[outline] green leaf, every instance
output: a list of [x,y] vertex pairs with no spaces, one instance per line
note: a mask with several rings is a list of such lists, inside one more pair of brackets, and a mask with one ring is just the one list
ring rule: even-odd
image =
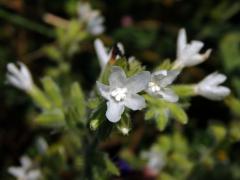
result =
[[128,135],[128,134],[132,127],[132,123],[130,118],[128,114],[126,112],[122,115],[121,119],[117,125],[117,129],[124,135]]
[[161,132],[162,131],[165,129],[168,122],[168,113],[166,109],[160,109],[159,112],[158,118],[157,116],[156,119],[157,126]]
[[128,67],[127,76],[130,77],[134,75],[143,71],[144,71],[145,68],[141,66],[141,63],[135,59],[132,59],[128,61]]
[[35,121],[38,125],[50,127],[63,127],[65,124],[65,120],[64,113],[59,109],[51,109],[53,110],[49,110],[44,112],[37,117]]
[[120,58],[122,59],[118,59],[113,66],[119,66],[120,67],[126,72],[128,64],[127,59],[125,58]]
[[29,93],[33,100],[36,104],[38,106],[43,109],[49,109],[53,106],[51,106],[51,102],[49,100],[46,96],[38,87],[34,86],[30,92]]
[[232,32],[224,36],[224,37],[221,41],[220,47],[223,58],[223,63],[224,67],[227,72],[231,72],[240,68],[240,59],[239,61],[240,53],[239,45],[240,41],[240,33],[236,32]]
[[70,96],[71,106],[75,108],[77,112],[80,119],[85,117],[86,113],[86,104],[83,91],[82,90],[80,86],[77,82],[73,83],[70,89]]
[[148,120],[153,119],[155,116],[155,110],[152,108],[148,108],[145,114],[145,119]]
[[54,46],[46,46],[43,50],[50,58],[58,62],[62,60],[62,56],[61,51],[58,51],[60,50],[56,47]]
[[104,159],[105,159],[106,170],[113,175],[119,176],[120,175],[120,171],[119,170],[114,163],[110,160],[108,156],[106,155]]
[[168,107],[173,117],[179,122],[183,124],[186,124],[188,121],[188,117],[184,110],[177,104],[172,103],[168,103]]
[[61,107],[63,103],[63,101],[61,93],[59,88],[57,84],[49,77],[46,77],[42,79],[42,83],[45,91],[47,95],[50,99],[53,104],[58,107]]
[[190,97],[195,95],[194,89],[194,85],[175,85],[171,86],[171,87],[178,96],[183,97]]
[[171,59],[165,59],[160,65],[156,67],[154,71],[163,70],[170,70],[172,68],[172,64],[170,60]]

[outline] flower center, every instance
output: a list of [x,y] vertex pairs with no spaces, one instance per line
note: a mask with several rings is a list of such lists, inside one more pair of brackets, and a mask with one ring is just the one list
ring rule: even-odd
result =
[[155,83],[153,82],[149,82],[148,87],[153,93],[159,92],[161,89],[161,87]]
[[127,88],[118,88],[114,89],[111,93],[111,96],[117,101],[119,102],[125,99],[127,94]]

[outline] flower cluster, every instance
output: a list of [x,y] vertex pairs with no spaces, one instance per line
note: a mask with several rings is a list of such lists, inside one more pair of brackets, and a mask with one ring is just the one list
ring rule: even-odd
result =
[[[112,71],[109,77],[109,85],[105,85],[100,82],[97,82],[97,86],[100,93],[107,101],[107,109],[106,116],[109,121],[115,123],[120,120],[125,108],[126,107],[132,110],[140,110],[146,107],[145,99],[137,93],[144,91],[153,97],[160,98],[168,102],[175,103],[177,102],[179,98],[177,94],[172,90],[170,86],[180,73],[183,68],[199,64],[207,59],[211,53],[211,49],[207,50],[203,55],[198,52],[202,49],[204,42],[194,40],[189,44],[187,44],[186,30],[182,28],[179,32],[177,44],[177,59],[174,61],[170,70],[161,70],[151,73],[147,71],[144,71],[132,77],[127,78],[124,70],[119,67],[115,66],[112,67]],[[197,84],[193,86],[194,95],[200,95],[212,100],[220,100],[230,94],[230,90],[226,87],[218,85],[226,80],[226,76],[222,74],[213,73]],[[97,39],[95,42],[95,47],[102,70],[107,65],[110,59],[110,53],[108,54],[101,40]]]
[[[179,96],[172,90],[171,85],[180,73],[183,68],[186,67],[196,65],[207,59],[210,54],[211,50],[207,50],[204,54],[199,54],[199,52],[203,46],[203,43],[199,41],[193,41],[188,45],[186,41],[186,33],[184,29],[180,29],[177,45],[177,58],[173,63],[171,68],[166,70],[159,70],[152,73],[148,71],[143,71],[131,77],[127,77],[124,70],[118,66],[113,66],[108,80],[110,85],[106,85],[98,81],[97,86],[101,96],[107,100],[107,107],[106,116],[109,121],[115,123],[119,121],[126,107],[134,111],[141,110],[146,107],[145,98],[138,94],[141,92],[145,92],[154,97],[159,98],[167,102],[174,103],[178,102]],[[199,95],[212,100],[220,100],[231,93],[230,92],[229,88],[218,85],[226,81],[226,76],[218,73],[213,73],[206,77],[205,79],[191,87],[194,95]],[[10,62],[7,66],[8,71],[7,76],[7,81],[14,86],[26,92],[31,92],[34,86],[30,72],[23,63],[18,63],[19,68]],[[113,50],[112,48],[109,52],[101,40],[97,39],[94,43],[101,67],[103,73],[106,67],[110,64],[109,62],[112,57]],[[124,48],[122,44],[118,42],[117,47],[123,56],[124,53]],[[121,56],[116,55],[115,60],[121,59]],[[129,63],[131,63],[132,58],[129,58]]]
[[40,180],[41,178],[41,171],[38,169],[34,167],[34,165],[31,160],[28,156],[22,156],[20,160],[21,166],[19,167],[10,167],[8,168],[8,172],[15,177],[16,177],[17,180]]
[[98,35],[104,32],[105,28],[103,24],[104,20],[104,18],[105,17],[101,16],[100,11],[96,10],[93,10],[90,5],[90,4],[86,2],[81,2],[83,3],[79,3],[78,10],[78,16],[80,21],[86,24],[88,32],[93,35]]

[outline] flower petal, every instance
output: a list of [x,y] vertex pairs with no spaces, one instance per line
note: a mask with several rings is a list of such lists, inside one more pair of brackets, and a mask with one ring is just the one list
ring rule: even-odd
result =
[[185,47],[187,43],[187,39],[186,32],[184,28],[180,29],[180,30],[178,34],[177,45],[177,57],[181,56],[181,53]]
[[9,63],[8,62],[7,67],[8,72],[9,72],[14,75],[17,76],[20,74],[21,74],[19,70],[15,64],[13,63]]
[[22,156],[20,159],[21,164],[23,168],[27,169],[31,167],[32,163],[30,158],[27,156]]
[[124,111],[124,105],[123,103],[119,103],[112,101],[108,101],[107,104],[107,109],[106,116],[109,121],[114,123],[118,122],[121,118],[121,116]]
[[110,99],[109,92],[110,94],[110,90],[109,86],[103,84],[97,81],[97,87],[100,94],[106,99]]
[[193,40],[189,45],[188,50],[187,50],[189,54],[187,55],[191,56],[198,53],[204,45],[204,43],[200,41]]
[[169,88],[164,88],[159,94],[161,95],[163,99],[169,102],[173,102],[173,103],[178,101],[179,97],[174,93],[176,92],[174,92]]
[[19,167],[9,167],[8,170],[9,173],[17,178],[19,178],[24,177],[25,171],[24,172],[23,168]]
[[207,98],[211,100],[222,100],[222,99],[230,94],[230,89],[226,87],[222,86],[212,87],[208,86],[210,87],[205,87],[205,89],[204,90],[200,90],[198,94],[203,96],[203,97]]
[[125,85],[127,79],[126,78],[125,71],[124,73],[123,69],[117,66],[113,66],[112,69],[112,73],[110,75],[109,79],[109,83],[111,88],[122,87]]
[[137,94],[132,94],[130,95],[126,98],[124,102],[125,106],[126,106],[130,109],[135,110],[133,111],[137,110],[140,110],[146,107],[145,99],[141,96]]
[[147,86],[151,78],[151,76],[150,72],[146,71],[144,71],[132,77],[127,80],[126,86],[129,92],[131,92],[133,94],[137,93],[147,88]]
[[12,75],[8,74],[7,75],[7,82],[16,87],[22,90],[24,90],[24,87],[21,81],[22,80],[20,80],[16,77]]
[[[176,78],[179,74],[181,72],[178,70],[172,70],[170,71],[166,71],[166,75],[164,76],[161,75],[161,78],[159,75],[155,75],[154,78],[156,80],[160,87],[165,87],[171,84],[172,84],[172,83]],[[154,74],[156,74],[155,72]]]
[[21,78],[24,83],[28,86],[30,87],[32,84],[32,79],[31,74],[29,70],[26,65],[20,62],[18,63],[20,66],[20,70],[21,76],[18,77]]
[[223,74],[217,73],[219,72],[216,72],[212,73],[205,78],[200,82],[200,85],[204,86],[209,85],[207,86],[212,85],[217,85],[223,83],[225,81],[227,77]]
[[94,42],[94,47],[98,57],[100,65],[102,69],[105,67],[109,60],[109,56],[108,53],[107,53],[103,43],[100,39],[96,39]]
[[26,176],[27,176],[27,180],[37,180],[41,177],[41,173],[40,170],[36,169],[37,170],[32,170],[28,172]]

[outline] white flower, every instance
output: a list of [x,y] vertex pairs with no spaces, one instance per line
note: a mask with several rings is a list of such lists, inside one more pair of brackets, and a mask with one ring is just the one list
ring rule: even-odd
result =
[[148,160],[147,164],[147,168],[154,174],[158,174],[163,168],[165,165],[165,161],[162,153],[158,151],[153,151],[153,150],[149,152],[144,152],[143,154],[143,158]]
[[211,52],[211,49],[208,49],[205,53],[201,54],[199,52],[202,48],[204,45],[204,43],[203,42],[194,40],[187,44],[187,40],[186,33],[185,29],[181,29],[179,32],[177,43],[177,58],[175,62],[174,63],[174,68],[182,68],[192,66],[194,66],[201,63],[206,60],[209,56]]
[[90,5],[90,4],[86,2],[84,3],[80,3],[78,7],[78,14],[80,21],[82,21],[87,24],[87,28],[88,32],[92,34],[93,35],[98,35],[104,32],[105,28],[103,24],[104,20],[104,16],[103,18],[98,10],[93,10]]
[[230,94],[230,89],[226,87],[218,85],[222,83],[226,80],[226,76],[222,74],[220,74],[216,72],[213,73],[209,75],[205,78],[199,83],[195,86],[195,93],[202,96],[212,100],[220,100],[224,98],[226,96]]
[[21,166],[19,167],[9,167],[8,170],[9,173],[17,178],[17,180],[39,180],[41,177],[41,173],[39,169],[34,168],[34,165],[32,163],[30,158],[26,156],[22,156],[20,160]]
[[[100,65],[102,70],[105,68],[108,63],[110,59],[112,54],[112,50],[108,51],[106,47],[105,47],[103,43],[100,39],[96,39],[94,42],[94,47],[98,57]],[[117,43],[117,47],[118,47],[122,54],[124,54],[124,48],[122,44],[121,43]],[[117,56],[116,59],[119,59],[120,57],[121,56]]]
[[36,141],[36,145],[37,149],[40,154],[45,154],[46,153],[48,148],[48,144],[46,140],[42,137],[38,137]]
[[145,101],[143,97],[137,94],[137,93],[142,91],[146,88],[148,83],[150,79],[150,73],[146,71],[140,73],[132,77],[128,78],[126,76],[124,71],[119,67],[114,66],[112,69],[112,73],[110,74],[109,81],[109,86],[103,84],[99,82],[97,82],[98,89],[100,93],[104,98],[108,100],[107,105],[107,109],[106,116],[109,121],[114,123],[118,122],[121,118],[122,113],[124,112],[125,106],[133,110],[140,110],[144,108],[146,106]]
[[23,63],[19,62],[18,63],[19,69],[16,64],[10,63],[8,63],[7,66],[7,71],[8,69],[7,76],[7,82],[16,87],[27,92],[31,91],[33,86],[33,83],[31,74],[28,69]]
[[151,79],[149,83],[146,91],[150,94],[154,96],[162,98],[167,101],[172,102],[176,102],[178,101],[178,97],[168,86],[175,80],[179,73],[179,71],[175,70],[168,71],[164,70],[162,70],[160,71],[155,72],[151,75]]

